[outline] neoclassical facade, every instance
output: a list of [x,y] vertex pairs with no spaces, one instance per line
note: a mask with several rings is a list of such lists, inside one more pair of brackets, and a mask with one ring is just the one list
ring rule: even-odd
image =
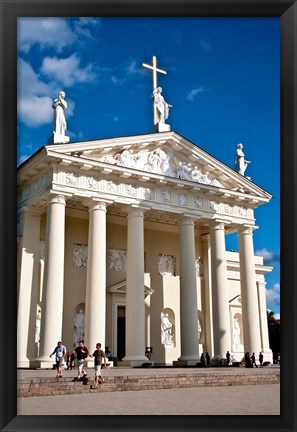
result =
[[[270,194],[173,131],[136,136],[44,146],[18,168],[18,367],[34,366],[48,367],[52,360],[48,357],[60,339],[70,352],[77,344],[76,334],[84,336],[86,346],[92,350],[99,341],[124,363],[133,366],[146,362],[145,347],[152,347],[152,361],[161,364],[197,364],[203,351],[213,355],[224,355],[228,349],[239,361],[246,351],[264,354],[264,359],[271,361],[266,314],[265,276],[272,268],[264,265],[261,257],[254,256],[253,231],[258,228],[255,224],[254,209],[270,201]],[[226,252],[225,236],[237,232],[239,252]]]

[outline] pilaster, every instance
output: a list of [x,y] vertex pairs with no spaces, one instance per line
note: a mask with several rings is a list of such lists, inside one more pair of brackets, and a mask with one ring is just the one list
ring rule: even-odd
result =
[[35,356],[35,327],[38,285],[38,265],[40,233],[40,219],[42,211],[25,207],[22,211],[20,218],[21,237],[20,238],[18,268],[19,280],[18,305],[17,338],[17,367],[29,367],[31,361]]

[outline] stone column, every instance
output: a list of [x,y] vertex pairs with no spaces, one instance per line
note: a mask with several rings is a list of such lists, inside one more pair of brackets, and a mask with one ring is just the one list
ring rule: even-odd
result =
[[204,278],[203,282],[204,288],[204,300],[205,332],[205,342],[206,346],[205,351],[207,351],[212,358],[213,354],[213,330],[212,307],[212,300],[211,277],[210,265],[211,259],[210,236],[211,235],[207,234],[202,236],[203,252]]
[[85,327],[85,343],[88,349],[92,352],[96,349],[96,343],[101,343],[103,351],[105,348],[106,315],[106,202],[99,202],[93,201],[89,206],[89,221],[88,244],[88,258],[87,271],[86,294]]
[[126,354],[122,361],[129,362],[131,366],[141,365],[143,362],[147,362],[145,355],[145,310],[144,287],[144,209],[136,208],[131,208],[128,213],[127,222],[128,220],[127,235],[127,269],[126,292]]
[[240,273],[241,283],[241,291],[242,307],[243,323],[244,345],[244,350],[250,352],[250,353],[255,352],[255,354],[259,353],[261,346],[259,309],[256,280],[255,265],[253,243],[253,228],[243,226],[238,233],[239,241]]
[[210,232],[211,242],[211,259],[212,281],[212,293],[213,315],[213,331],[214,355],[220,355],[225,356],[227,350],[231,351],[230,319],[229,314],[229,300],[228,285],[226,261],[225,238],[224,223],[217,221],[211,226]]
[[64,260],[65,238],[65,211],[66,203],[64,195],[54,195],[49,197],[48,205],[46,227],[46,239],[45,260],[43,293],[44,297],[43,302],[40,345],[40,367],[48,367],[48,362],[53,362],[53,358],[49,358],[58,341],[62,339],[63,306],[64,284]]
[[198,336],[197,311],[197,286],[195,260],[195,244],[194,221],[192,218],[188,217],[181,218],[179,226],[180,230],[180,319],[181,341],[181,355],[178,360],[179,363],[187,364],[188,365],[197,363],[200,359],[199,355]]
[[40,221],[41,211],[28,208],[24,208],[21,215],[20,227],[21,235],[20,242],[19,271],[19,278],[18,311],[17,328],[17,367],[29,367],[30,361],[34,359],[35,355],[35,330],[37,306],[38,284],[39,245],[40,239]]
[[[265,290],[266,282],[257,282],[258,288],[259,310],[260,317],[261,337],[261,347],[264,354],[264,361],[270,361],[272,364],[273,358],[272,351],[270,350],[269,343],[268,323],[267,314],[266,295]],[[255,352],[256,356],[260,353]]]

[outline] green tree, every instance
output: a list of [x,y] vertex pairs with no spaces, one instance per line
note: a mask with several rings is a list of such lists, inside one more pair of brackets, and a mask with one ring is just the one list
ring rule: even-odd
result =
[[273,354],[273,360],[277,360],[278,355],[280,352],[280,321],[275,319],[275,312],[268,310],[267,311],[268,328],[269,336],[269,341],[270,349],[272,350]]

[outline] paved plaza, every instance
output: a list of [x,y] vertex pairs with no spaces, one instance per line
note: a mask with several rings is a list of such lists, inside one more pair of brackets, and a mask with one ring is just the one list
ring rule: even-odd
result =
[[95,393],[38,397],[18,398],[18,415],[280,415],[280,384],[269,385],[221,387],[213,387],[182,389],[131,391],[107,393]]
[[[96,392],[81,394],[46,396],[22,397],[18,398],[18,415],[280,415],[280,384],[263,384],[261,385],[242,385],[223,387],[204,387],[138,391]],[[51,377],[55,375],[55,370],[18,370],[18,379],[41,377]],[[140,369],[114,368],[104,372],[106,380],[108,376],[135,375],[140,374]],[[158,369],[158,374],[167,373],[176,373],[175,368]],[[142,376],[156,373],[156,369],[141,369]],[[77,371],[65,371],[64,376],[75,376]],[[224,373],[226,369],[216,368],[216,374]],[[89,368],[88,373],[91,379],[94,370]],[[192,369],[181,369],[189,374]],[[238,372],[244,372],[244,368],[238,368]],[[259,368],[254,372],[261,373]]]

